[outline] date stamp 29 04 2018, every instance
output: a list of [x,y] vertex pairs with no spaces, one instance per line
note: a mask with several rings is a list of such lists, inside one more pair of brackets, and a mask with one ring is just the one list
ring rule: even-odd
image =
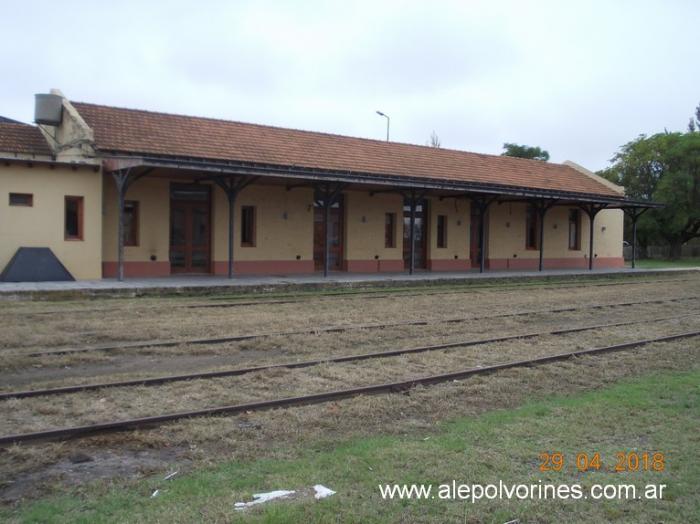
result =
[[[620,451],[616,453],[612,471],[619,472],[635,472],[639,471],[646,472],[650,471],[663,472],[666,467],[665,453],[657,452]],[[562,452],[555,451],[539,453],[539,468],[540,472],[562,471],[566,466],[567,458]],[[599,452],[588,453],[584,452],[575,453],[574,460],[575,466],[579,472],[597,471],[605,468]]]

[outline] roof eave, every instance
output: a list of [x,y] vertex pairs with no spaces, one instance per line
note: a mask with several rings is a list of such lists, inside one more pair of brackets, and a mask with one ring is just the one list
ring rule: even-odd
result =
[[553,199],[584,203],[606,204],[612,208],[635,207],[664,207],[658,203],[630,200],[625,198],[588,193],[572,192],[496,184],[452,180],[410,177],[409,176],[348,171],[337,171],[310,167],[277,165],[248,162],[160,155],[156,154],[101,150],[113,160],[128,160],[128,167],[167,168],[200,170],[211,173],[253,175],[327,182],[341,182],[392,186],[404,189],[429,189],[482,195]]

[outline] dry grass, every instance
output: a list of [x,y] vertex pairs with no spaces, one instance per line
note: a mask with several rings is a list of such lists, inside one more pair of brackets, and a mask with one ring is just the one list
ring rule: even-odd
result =
[[[579,326],[586,326],[609,322],[633,321],[659,316],[658,305],[648,304],[631,308],[597,309],[501,318],[488,318],[457,323],[441,323],[425,326],[410,326],[309,335],[275,336],[234,343],[203,345],[187,345],[104,352],[79,353],[36,358],[19,355],[2,355],[0,360],[5,370],[5,384],[0,390],[9,391],[30,385],[35,388],[85,383],[85,376],[94,377],[92,381],[107,381],[190,372],[193,368],[204,372],[226,368],[323,358],[356,353],[375,352],[404,347],[412,347],[486,338],[510,334],[525,333]],[[681,315],[688,313],[688,303],[670,303],[663,311],[664,316]]]
[[[79,425],[222,405],[236,404],[286,396],[294,396],[345,388],[411,379],[415,377],[564,352],[700,329],[700,317],[688,317],[672,321],[639,324],[589,331],[561,336],[546,336],[464,348],[459,348],[357,362],[323,364],[309,368],[268,370],[240,376],[172,383],[153,387],[119,388],[84,392],[56,397],[13,399],[0,403],[0,416],[4,421],[5,432],[18,433],[36,431],[64,425]],[[698,344],[697,340],[691,340],[690,344]]]
[[[517,289],[476,290],[466,293],[378,298],[364,301],[358,298],[338,297],[305,301],[302,306],[298,304],[277,304],[244,308],[215,308],[203,310],[172,307],[181,304],[182,299],[159,299],[159,307],[145,308],[137,301],[124,301],[126,306],[115,311],[97,306],[79,314],[71,313],[34,317],[21,314],[14,315],[11,323],[4,331],[0,347],[54,347],[93,344],[115,341],[177,339],[260,332],[296,330],[318,326],[384,322],[439,318],[445,316],[476,314],[496,308],[506,311],[510,309],[543,309],[555,305],[598,302],[618,302],[622,296],[626,300],[643,300],[692,295],[700,292],[700,278],[693,282],[641,283],[625,285],[623,295],[619,286],[579,287],[572,289],[565,286],[524,291]],[[26,312],[35,302],[23,305],[14,302],[12,310]]]
[[[174,449],[195,467],[224,458],[289,455],[306,441],[319,442],[370,434],[427,431],[437,422],[490,409],[513,406],[544,395],[589,389],[652,370],[675,370],[698,366],[700,354],[698,338],[605,356],[584,358],[530,369],[515,369],[467,380],[412,390],[409,394],[376,395],[320,405],[235,416],[182,421],[152,430],[93,437],[80,442],[16,446],[0,453],[0,474],[9,477],[53,463],[75,451]],[[361,299],[344,297],[309,299],[306,303],[201,310],[172,307],[195,299],[118,300],[119,314],[110,309],[116,301],[52,304],[50,308],[71,310],[94,304],[93,311],[22,318],[21,311],[47,309],[47,304],[12,303],[13,319],[0,342],[0,347],[38,348],[126,339],[181,338],[296,329],[314,326],[446,318],[639,300],[660,300],[700,294],[699,278],[690,282],[638,283],[633,285],[520,290],[494,289],[451,294]],[[644,323],[561,336],[550,336],[354,363],[324,365],[296,370],[277,370],[222,379],[174,383],[158,387],[121,388],[56,397],[13,400],[0,403],[3,434],[271,398],[398,380],[428,374],[698,329],[700,316],[671,321]],[[30,358],[0,350],[0,387],[5,390],[44,387],[248,366],[283,360],[301,360],[559,328],[676,315],[697,311],[696,301],[562,312],[477,320],[469,322],[317,334],[310,336],[278,336],[232,344],[196,345]],[[0,314],[8,311],[9,304],[0,304]]]
[[[656,344],[643,349],[578,359],[532,368],[516,368],[492,375],[413,389],[410,393],[357,397],[327,404],[251,413],[233,417],[211,417],[181,421],[150,430],[92,437],[76,442],[14,446],[0,453],[0,471],[7,483],[27,471],[39,471],[46,466],[67,458],[77,450],[96,458],[105,451],[131,456],[157,449],[175,449],[180,465],[170,461],[163,463],[162,470],[199,468],[217,465],[223,460],[238,460],[294,457],[304,447],[312,446],[319,449],[336,445],[337,441],[378,434],[405,435],[430,435],[440,423],[456,417],[474,415],[493,409],[513,407],[525,402],[557,394],[572,394],[605,386],[625,378],[653,372],[694,369],[700,366],[700,347],[682,342]],[[32,486],[32,496],[36,496],[48,489],[56,489],[57,478],[49,477]]]

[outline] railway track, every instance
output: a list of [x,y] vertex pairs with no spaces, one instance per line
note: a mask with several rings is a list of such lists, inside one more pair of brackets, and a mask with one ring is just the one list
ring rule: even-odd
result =
[[693,331],[660,337],[539,357],[530,359],[513,361],[476,368],[464,369],[442,374],[421,376],[402,381],[378,384],[299,396],[273,399],[234,405],[212,407],[203,409],[79,426],[58,428],[35,432],[2,436],[0,440],[0,446],[47,440],[67,440],[79,438],[98,433],[113,432],[153,427],[177,420],[216,415],[232,415],[240,413],[321,403],[363,395],[405,391],[418,385],[431,385],[448,381],[465,379],[474,376],[494,373],[507,369],[536,366],[583,356],[597,355],[647,346],[654,343],[662,343],[700,336],[700,331]]
[[335,333],[358,330],[382,329],[396,327],[420,326],[467,322],[471,321],[532,315],[569,312],[590,309],[601,309],[613,307],[625,307],[650,304],[661,304],[697,300],[698,296],[689,296],[670,299],[658,299],[642,301],[622,302],[610,304],[596,304],[539,310],[532,310],[491,315],[459,317],[436,320],[419,320],[401,321],[373,324],[357,324],[337,326],[329,326],[281,332],[267,332],[218,337],[175,340],[157,340],[115,343],[73,348],[72,347],[29,352],[24,352],[19,348],[6,348],[4,356],[14,356],[37,357],[99,351],[109,351],[158,347],[172,347],[182,345],[210,345],[244,341],[279,336],[304,335],[326,333]]
[[471,347],[522,339],[527,339],[550,335],[562,335],[586,331],[639,324],[645,324],[698,316],[699,312],[690,314],[661,317],[656,318],[573,327],[561,329],[506,335],[492,338],[469,340],[434,345],[397,349],[380,352],[375,352],[301,361],[216,371],[129,380],[77,385],[54,388],[18,391],[0,393],[0,401],[16,398],[16,399],[43,396],[52,396],[119,387],[142,386],[155,386],[179,381],[209,379],[237,376],[274,369],[290,369],[311,367],[327,363],[344,363],[449,349]]
[[[339,296],[347,298],[377,299],[384,298],[422,296],[447,295],[469,293],[475,290],[488,289],[507,290],[527,288],[548,289],[564,289],[588,287],[621,286],[660,283],[668,283],[696,281],[696,279],[658,279],[654,280],[643,280],[623,282],[531,282],[507,284],[461,285],[461,289],[456,289],[456,286],[441,290],[416,291],[399,289],[389,292],[381,289],[373,290],[353,290],[310,295],[298,300],[290,300],[283,303],[297,303],[313,299],[334,298]],[[186,305],[181,307],[198,308],[236,307],[240,303],[234,302],[217,304],[200,304]],[[223,297],[212,297],[212,300],[223,300]]]
[[[698,279],[657,279],[653,280],[634,280],[623,282],[545,282],[502,284],[473,284],[449,287],[448,289],[438,289],[426,287],[426,291],[414,291],[415,288],[401,289],[390,291],[380,288],[373,290],[368,289],[298,294],[269,294],[261,295],[259,299],[252,300],[249,296],[241,297],[240,301],[226,302],[222,300],[232,300],[228,297],[212,297],[211,301],[221,301],[223,302],[167,305],[168,308],[200,309],[213,308],[227,308],[269,305],[279,305],[297,303],[341,297],[351,299],[376,299],[400,297],[426,296],[460,294],[479,290],[496,288],[502,290],[529,288],[548,289],[563,289],[587,287],[622,286],[661,283],[680,283],[694,281]],[[48,315],[122,311],[128,308],[111,308],[91,309],[87,308],[73,309],[60,309],[31,312],[7,312],[19,316],[43,316]],[[138,308],[146,310],[163,308],[162,304]]]

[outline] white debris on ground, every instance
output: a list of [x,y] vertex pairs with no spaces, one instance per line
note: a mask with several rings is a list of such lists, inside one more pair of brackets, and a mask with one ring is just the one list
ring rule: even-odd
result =
[[152,493],[151,498],[154,498],[158,496],[160,492],[159,488],[152,492],[154,493]]
[[[249,502],[236,502],[234,506],[236,510],[242,510],[254,505],[261,504],[273,500],[287,497],[296,493],[294,490],[277,490],[269,492],[253,494],[253,500]],[[320,484],[312,486],[315,492],[314,498],[318,500],[334,495],[336,492]]]
[[267,502],[276,499],[286,497],[295,493],[295,491],[281,490],[277,490],[265,493],[253,494],[253,501],[247,502],[236,502],[234,506],[236,510],[241,510],[251,506]]
[[328,497],[334,495],[336,492],[322,485],[319,484],[315,485],[314,484],[315,496],[316,499],[320,499]]

